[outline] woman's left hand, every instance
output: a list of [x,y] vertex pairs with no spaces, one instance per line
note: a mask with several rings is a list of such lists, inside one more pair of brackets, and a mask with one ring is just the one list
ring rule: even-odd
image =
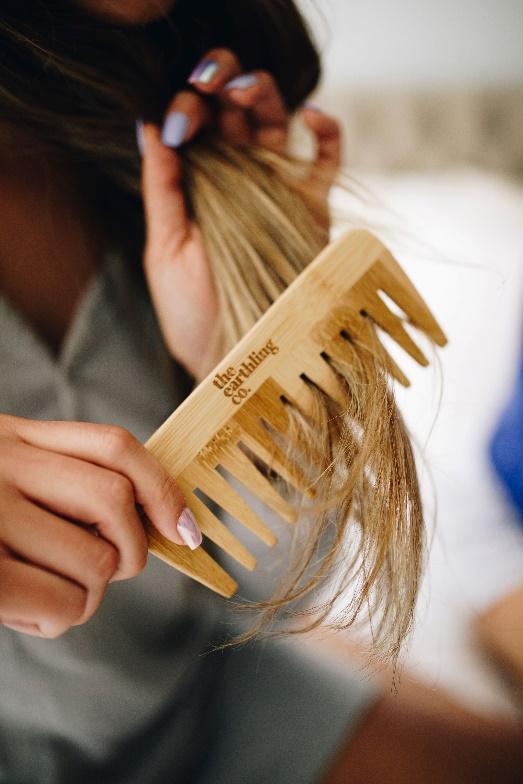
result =
[[[208,52],[188,80],[194,89],[179,92],[169,106],[162,129],[151,123],[145,124],[140,132],[143,161],[142,183],[147,229],[144,267],[155,310],[169,351],[197,381],[201,381],[219,360],[217,334],[218,303],[211,270],[198,228],[188,217],[181,185],[181,159],[175,151],[180,145],[192,139],[202,127],[212,125],[229,143],[254,144],[285,152],[287,145],[290,116],[274,78],[269,72],[263,71],[242,74],[241,64],[231,50],[215,49]],[[317,142],[316,163],[334,176],[340,162],[340,132],[338,123],[315,108],[306,107],[301,110],[301,117],[315,135]],[[214,95],[219,109],[213,109],[205,96]]]

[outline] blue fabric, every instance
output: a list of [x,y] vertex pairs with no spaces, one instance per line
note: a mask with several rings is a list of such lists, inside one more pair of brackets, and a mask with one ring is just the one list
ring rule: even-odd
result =
[[523,526],[523,354],[522,354],[518,377],[510,400],[503,414],[491,443],[491,457],[497,472],[520,515],[520,520]]

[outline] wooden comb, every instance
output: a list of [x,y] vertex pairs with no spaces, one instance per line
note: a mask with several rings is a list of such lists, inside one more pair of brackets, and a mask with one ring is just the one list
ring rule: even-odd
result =
[[[415,288],[386,247],[376,237],[363,230],[351,230],[329,245],[296,279],[243,338],[148,440],[146,446],[178,483],[205,536],[250,571],[256,567],[255,558],[235,535],[212,513],[196,492],[203,493],[270,547],[277,541],[274,534],[217,469],[221,466],[286,521],[293,522],[296,513],[239,445],[239,441],[301,493],[310,493],[308,483],[297,466],[289,463],[262,423],[261,417],[279,432],[286,433],[287,417],[282,396],[307,414],[311,412],[311,391],[302,374],[343,406],[344,400],[338,377],[323,356],[350,362],[350,336],[376,350],[376,340],[369,332],[374,324],[387,333],[419,364],[428,365],[426,357],[403,326],[403,320],[390,309],[378,292],[384,292],[404,313],[409,323],[442,347],[447,342],[444,334]],[[202,546],[195,550],[173,544],[149,524],[147,528],[150,552],[225,597],[231,597],[239,586]],[[389,373],[405,386],[410,382],[379,341],[380,358]]]

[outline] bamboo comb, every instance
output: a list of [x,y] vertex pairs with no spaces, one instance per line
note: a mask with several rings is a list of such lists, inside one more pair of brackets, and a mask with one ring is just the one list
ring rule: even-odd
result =
[[[376,237],[363,230],[351,230],[326,247],[296,279],[243,338],[148,440],[146,445],[178,483],[205,536],[250,571],[256,567],[255,558],[235,535],[219,520],[197,495],[198,489],[270,547],[276,543],[276,536],[216,469],[221,466],[286,521],[293,522],[297,514],[239,445],[240,441],[300,493],[312,495],[307,481],[296,465],[289,463],[264,426],[261,417],[282,434],[288,423],[282,396],[307,414],[311,412],[311,393],[303,374],[343,407],[344,401],[336,373],[323,357],[350,361],[349,336],[376,349],[376,339],[371,344],[371,322],[390,335],[419,365],[428,365],[426,357],[404,327],[401,318],[392,312],[378,292],[384,292],[405,314],[410,324],[428,335],[439,346],[445,345],[446,337],[415,288],[386,247]],[[173,544],[149,525],[147,529],[150,552],[225,597],[231,597],[239,586],[202,546],[195,550]],[[389,373],[403,385],[410,383],[380,341],[380,359]]]

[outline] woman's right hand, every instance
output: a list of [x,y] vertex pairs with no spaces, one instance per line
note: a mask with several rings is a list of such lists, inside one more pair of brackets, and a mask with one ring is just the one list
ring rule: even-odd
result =
[[[242,72],[242,65],[234,52],[221,48],[207,51],[189,80],[189,89],[182,90],[174,96],[167,110],[163,130],[151,122],[138,125],[138,141],[143,156],[142,187],[147,229],[147,238],[144,255],[144,269],[155,312],[167,347],[172,356],[200,383],[224,355],[216,324],[219,319],[219,300],[202,233],[189,215],[183,184],[183,164],[176,148],[190,141],[206,126],[211,126],[228,144],[261,146],[285,154],[291,117],[275,77],[267,71]],[[328,193],[340,164],[341,148],[340,126],[336,120],[309,105],[302,108],[301,117],[316,139],[316,156],[314,174],[300,185],[311,195],[316,195],[325,224],[325,243],[328,239]],[[211,65],[212,75],[203,67]],[[212,110],[208,98],[213,98]]]
[[201,535],[185,505],[182,493],[172,478],[146,449],[127,431],[116,426],[52,421],[37,421],[0,414],[0,622],[11,629],[46,638],[58,637],[71,627],[88,621],[99,606],[109,582],[134,577],[144,568],[147,558],[147,538],[136,505],[140,505],[151,522],[161,533],[175,543],[195,547],[201,542]]

